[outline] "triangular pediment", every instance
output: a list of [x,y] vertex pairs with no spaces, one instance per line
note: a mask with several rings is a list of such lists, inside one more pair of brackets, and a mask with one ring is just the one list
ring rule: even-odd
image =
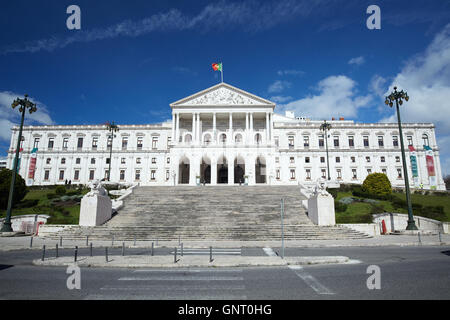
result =
[[269,106],[273,107],[276,105],[272,102],[249,93],[245,91],[224,83],[219,84],[214,86],[190,96],[173,103],[170,105],[171,107],[192,106]]

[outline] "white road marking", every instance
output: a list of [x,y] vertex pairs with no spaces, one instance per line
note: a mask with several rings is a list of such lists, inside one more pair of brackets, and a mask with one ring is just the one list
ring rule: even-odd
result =
[[266,247],[262,249],[264,250],[264,252],[269,256],[277,256],[277,255],[273,250],[272,248]]
[[244,277],[236,276],[199,276],[191,275],[193,276],[185,275],[181,275],[179,276],[165,276],[143,277],[124,277],[117,279],[120,281],[242,281]]
[[295,272],[297,276],[298,276],[318,294],[322,294],[333,295],[334,293],[330,290],[321,284],[318,280],[308,273],[300,266],[288,266],[289,268]]

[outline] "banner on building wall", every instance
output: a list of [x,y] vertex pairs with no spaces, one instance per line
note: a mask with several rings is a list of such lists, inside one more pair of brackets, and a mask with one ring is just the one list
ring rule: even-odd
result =
[[431,189],[436,189],[437,185],[437,181],[436,176],[434,161],[434,154],[431,148],[432,147],[426,146],[424,144],[424,148],[426,157],[426,163],[430,186]]
[[411,145],[409,145],[410,154],[410,158],[412,175],[414,183],[414,185],[417,189],[419,186],[419,179],[417,161],[417,153],[413,146]]
[[30,166],[29,164],[28,180],[29,178],[28,184],[32,184],[34,180],[36,168],[37,154],[38,149],[36,148],[35,148],[31,151]]

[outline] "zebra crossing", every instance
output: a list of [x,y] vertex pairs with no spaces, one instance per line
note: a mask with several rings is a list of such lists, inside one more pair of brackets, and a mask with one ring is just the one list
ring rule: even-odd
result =
[[91,294],[85,297],[86,300],[182,300],[188,299],[197,300],[217,299],[215,300],[243,300],[247,299],[245,292],[246,288],[243,281],[242,268],[218,269],[199,269],[178,268],[174,269],[149,269],[127,270],[127,273],[122,276],[112,283],[101,287],[99,293]]

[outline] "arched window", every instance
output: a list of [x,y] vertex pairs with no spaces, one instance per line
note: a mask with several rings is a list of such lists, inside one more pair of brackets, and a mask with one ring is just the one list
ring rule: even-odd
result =
[[205,134],[204,139],[204,143],[205,145],[209,145],[211,142],[211,135],[209,134]]
[[429,139],[427,134],[423,134],[422,137],[423,141],[423,145],[428,146],[429,146]]
[[185,142],[186,144],[190,144],[192,141],[192,135],[190,134],[186,134],[185,138]]
[[226,134],[222,133],[219,138],[219,141],[223,144],[225,144],[227,139]]
[[235,142],[236,144],[240,144],[242,141],[242,136],[241,134],[237,134],[235,137]]
[[258,145],[262,143],[262,138],[261,134],[257,133],[255,136],[255,143],[258,144]]

